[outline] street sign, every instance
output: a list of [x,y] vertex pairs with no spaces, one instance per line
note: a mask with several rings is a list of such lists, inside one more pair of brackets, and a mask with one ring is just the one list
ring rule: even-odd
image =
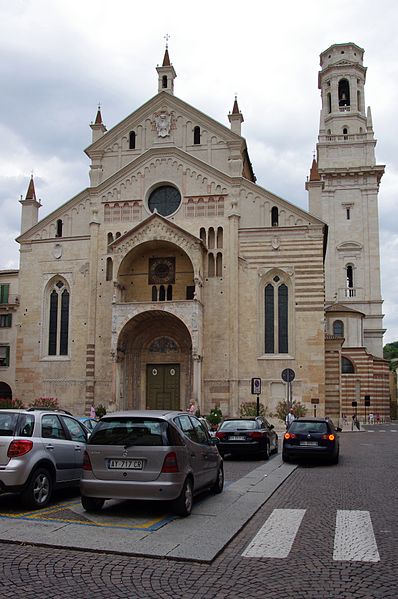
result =
[[295,371],[289,368],[287,368],[283,370],[281,376],[282,376],[282,380],[286,382],[291,382],[293,381],[295,377]]
[[261,378],[252,378],[251,381],[251,394],[256,395],[262,394],[261,393]]
[[357,407],[357,401],[352,401],[352,407]]
[[319,398],[311,398],[311,403],[314,404],[319,404]]
[[370,395],[365,395],[364,401],[365,403],[364,402],[365,407],[369,407],[370,405]]

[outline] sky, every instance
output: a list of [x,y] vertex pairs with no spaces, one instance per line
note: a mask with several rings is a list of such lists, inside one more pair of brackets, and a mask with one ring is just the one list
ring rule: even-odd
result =
[[368,68],[365,95],[366,105],[372,108],[377,164],[387,165],[379,193],[380,241],[385,343],[398,340],[398,218],[396,198],[398,187],[398,38],[396,31],[398,4],[395,0],[333,0],[294,0],[202,1],[197,3],[176,0],[143,2],[121,0],[0,0],[0,269],[18,268],[19,247],[15,240],[20,231],[21,195],[25,196],[32,171],[37,193],[41,200],[40,218],[44,217],[89,185],[89,160],[83,151],[91,142],[90,124],[95,118],[98,102],[108,130],[134,111],[157,93],[158,76],[155,69],[162,61],[167,33],[170,57],[177,74],[174,94],[228,127],[228,117],[236,93],[244,121],[242,128],[258,184],[304,209],[308,208],[307,192],[304,187],[316,145],[319,126],[320,94],[317,85],[320,53],[334,43],[353,42],[365,49],[364,64]]

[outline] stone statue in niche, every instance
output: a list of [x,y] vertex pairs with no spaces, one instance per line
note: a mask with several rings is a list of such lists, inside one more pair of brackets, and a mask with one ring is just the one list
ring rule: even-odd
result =
[[171,115],[165,112],[160,112],[162,113],[155,114],[155,124],[157,132],[159,137],[165,137],[170,135],[171,121]]

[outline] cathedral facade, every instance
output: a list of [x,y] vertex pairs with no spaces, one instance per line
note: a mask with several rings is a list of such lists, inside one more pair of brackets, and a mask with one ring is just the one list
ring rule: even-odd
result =
[[[362,53],[356,60],[354,50],[364,52],[353,44],[335,45],[326,51],[320,78],[323,105],[317,157],[306,185],[309,192],[309,213],[257,185],[241,126],[243,119],[236,98],[226,127],[174,96],[175,73],[167,48],[158,73],[158,94],[107,132],[100,108],[92,125],[92,144],[85,150],[90,159],[90,186],[40,221],[38,215],[40,206],[32,178],[22,208],[17,303],[7,308],[13,311],[15,333],[8,343],[8,381],[4,367],[0,365],[0,376],[13,395],[28,403],[38,396],[57,397],[60,405],[78,414],[94,405],[103,404],[108,409],[181,409],[194,398],[203,414],[218,405],[225,415],[238,415],[241,404],[251,400],[251,378],[261,378],[261,401],[271,413],[288,392],[281,373],[287,369],[294,372],[291,397],[304,403],[311,414],[340,416],[349,406],[352,382],[344,377],[343,359],[350,360],[357,375],[360,362],[370,357],[383,377],[385,362],[381,359],[382,321],[378,248],[377,191],[383,168],[374,165],[372,118],[364,114]],[[339,204],[356,222],[352,230],[340,231]],[[348,81],[350,104],[340,112],[341,78]],[[362,235],[371,220],[375,228],[370,240]],[[356,376],[354,393],[361,402],[365,383],[358,389]],[[2,288],[12,271],[0,272]],[[374,378],[367,368],[368,386],[373,391]],[[340,49],[345,49],[347,62],[340,64]],[[386,398],[380,396],[380,410],[386,407]]]

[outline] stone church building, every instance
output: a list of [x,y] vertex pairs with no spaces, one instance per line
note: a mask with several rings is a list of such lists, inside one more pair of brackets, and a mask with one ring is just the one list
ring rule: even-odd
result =
[[159,93],[107,132],[98,108],[87,153],[90,160],[90,186],[41,220],[33,177],[22,204],[19,271],[0,271],[0,317],[11,324],[0,329],[0,395],[9,394],[28,403],[38,396],[57,397],[59,404],[75,413],[87,412],[91,405],[104,404],[107,410],[141,408],[184,409],[193,397],[204,414],[218,404],[226,416],[238,414],[241,403],[251,400],[251,377],[262,378],[261,402],[272,412],[279,401],[286,398],[286,385],[281,378],[282,370],[293,369],[292,397],[304,403],[309,412],[336,417],[351,413],[354,400],[361,414],[365,396],[370,396],[372,410],[388,417],[388,368],[382,357],[382,326],[377,194],[384,167],[376,166],[371,111],[365,112],[363,50],[352,43],[334,45],[321,54],[320,84],[322,107],[317,151],[306,186],[309,196],[309,213],[258,185],[241,131],[243,116],[235,99],[227,128],[174,95],[176,73],[166,49],[162,65],[157,67]]

